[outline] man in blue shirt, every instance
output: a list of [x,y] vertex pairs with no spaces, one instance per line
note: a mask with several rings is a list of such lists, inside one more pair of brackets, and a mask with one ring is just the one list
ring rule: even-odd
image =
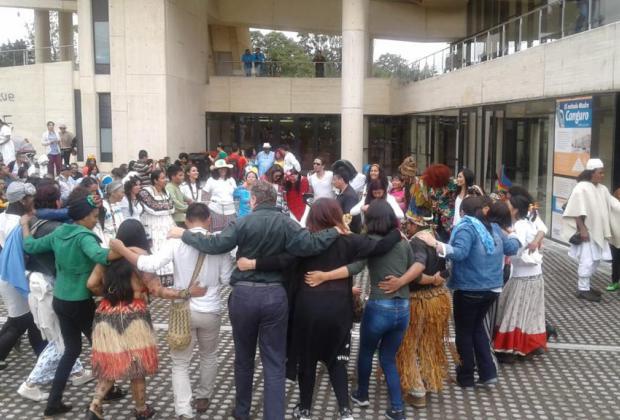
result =
[[275,161],[275,153],[271,149],[271,144],[267,142],[263,144],[263,150],[257,154],[256,158],[258,169],[259,174],[259,178],[263,176],[273,165]]
[[252,68],[254,60],[254,56],[251,52],[250,49],[245,49],[244,53],[241,57],[241,59],[246,77],[251,77],[252,73]]
[[264,53],[262,53],[260,48],[255,48],[254,61],[256,70],[256,74],[257,76],[261,76],[263,75],[264,65],[266,58]]

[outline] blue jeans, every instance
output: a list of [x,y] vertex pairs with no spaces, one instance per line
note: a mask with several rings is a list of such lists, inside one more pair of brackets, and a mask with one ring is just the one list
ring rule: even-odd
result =
[[491,352],[490,341],[484,326],[484,319],[489,308],[498,297],[499,293],[488,291],[468,291],[456,290],[453,295],[453,309],[455,328],[455,344],[462,363],[457,368],[457,383],[463,387],[471,387],[475,385],[474,374],[476,365],[480,381],[486,381],[497,377],[497,370]]
[[254,368],[257,341],[258,342],[263,369],[264,383],[263,403],[264,411],[263,418],[267,420],[279,420],[285,418],[285,401],[286,395],[285,384],[286,343],[288,320],[288,303],[286,291],[281,285],[272,287],[256,287],[235,285],[229,297],[229,316],[231,321],[235,352],[234,369],[236,395],[234,414],[238,419],[249,419],[252,399]]
[[386,300],[369,300],[365,308],[360,330],[360,346],[358,362],[358,395],[363,398],[368,398],[369,381],[372,368],[372,362],[375,351],[379,346],[379,360],[385,376],[391,403],[391,408],[396,411],[403,410],[403,404],[401,392],[400,378],[396,366],[396,355],[408,326],[410,313],[408,299],[390,299]]

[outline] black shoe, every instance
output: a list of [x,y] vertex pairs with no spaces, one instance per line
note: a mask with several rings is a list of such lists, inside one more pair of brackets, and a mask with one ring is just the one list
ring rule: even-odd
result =
[[390,409],[386,411],[385,415],[387,419],[394,420],[406,420],[406,416],[405,415],[404,410],[394,411],[396,410]]
[[558,336],[557,328],[554,325],[549,322],[546,321],[545,329],[546,329],[547,340],[554,338],[557,342]]
[[508,364],[513,364],[516,362],[517,358],[515,354],[497,352],[496,351],[495,355],[499,363]]
[[52,417],[57,415],[64,414],[72,410],[72,406],[61,402],[59,405],[55,406],[47,406],[44,411],[44,416],[48,417]]
[[0,361],[0,371],[1,371],[7,368],[8,366],[8,364],[4,361]]
[[369,400],[367,396],[363,398],[357,391],[353,393],[352,393],[350,397],[353,402],[359,407],[363,407],[362,408],[370,406]]
[[601,295],[596,294],[596,293],[591,290],[587,290],[589,291],[577,291],[576,295],[578,299],[583,299],[592,302],[600,302],[601,300]]
[[146,409],[143,411],[139,412],[135,410],[134,409],[134,413],[136,420],[146,420],[151,418],[156,415],[156,410],[153,409],[150,405],[146,405]]
[[87,411],[86,420],[101,420],[105,417],[103,417],[91,409],[89,408]]
[[591,286],[590,291],[599,296],[602,296],[602,291],[593,287],[592,288]]
[[121,388],[120,387],[115,385],[108,391],[104,398],[104,402],[109,402],[119,400],[123,398],[127,395],[127,391],[125,391]]

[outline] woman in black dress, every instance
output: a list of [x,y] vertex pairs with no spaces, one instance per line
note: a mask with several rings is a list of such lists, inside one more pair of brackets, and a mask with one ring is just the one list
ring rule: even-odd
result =
[[[347,366],[350,350],[350,332],[353,324],[352,295],[353,280],[351,276],[338,281],[327,281],[314,287],[304,280],[304,276],[315,271],[328,272],[359,259],[383,254],[389,251],[401,238],[400,232],[396,228],[380,241],[356,234],[341,235],[326,251],[319,255],[297,260],[298,266],[297,273],[293,279],[295,289],[291,330],[292,338],[291,357],[298,360],[298,378],[300,390],[300,402],[295,409],[294,417],[298,419],[310,418],[317,363],[322,360],[327,367],[332,385],[338,402],[341,419],[352,419],[349,401]],[[338,203],[335,199],[322,198],[314,202],[307,219],[307,227],[312,232],[337,226],[343,228],[343,214]],[[295,261],[288,254],[254,260],[240,259],[238,263],[241,270],[251,268],[261,271],[271,271],[289,269]]]

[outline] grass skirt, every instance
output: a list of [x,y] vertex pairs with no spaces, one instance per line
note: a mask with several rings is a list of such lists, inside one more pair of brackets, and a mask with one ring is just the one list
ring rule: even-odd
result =
[[432,392],[439,392],[443,387],[444,382],[448,375],[448,359],[446,348],[450,349],[451,353],[456,357],[456,352],[453,345],[449,341],[449,321],[451,314],[451,298],[447,288],[440,287],[412,292],[410,296],[410,318],[409,325],[397,354],[397,368],[400,375],[402,389],[406,392],[424,390]]
[[92,365],[94,375],[99,379],[111,380],[132,379],[142,378],[157,372],[158,366],[158,357],[156,339],[147,305],[142,299],[134,299],[130,304],[120,303],[113,307],[105,298],[100,304],[96,312],[93,325],[92,342]]

